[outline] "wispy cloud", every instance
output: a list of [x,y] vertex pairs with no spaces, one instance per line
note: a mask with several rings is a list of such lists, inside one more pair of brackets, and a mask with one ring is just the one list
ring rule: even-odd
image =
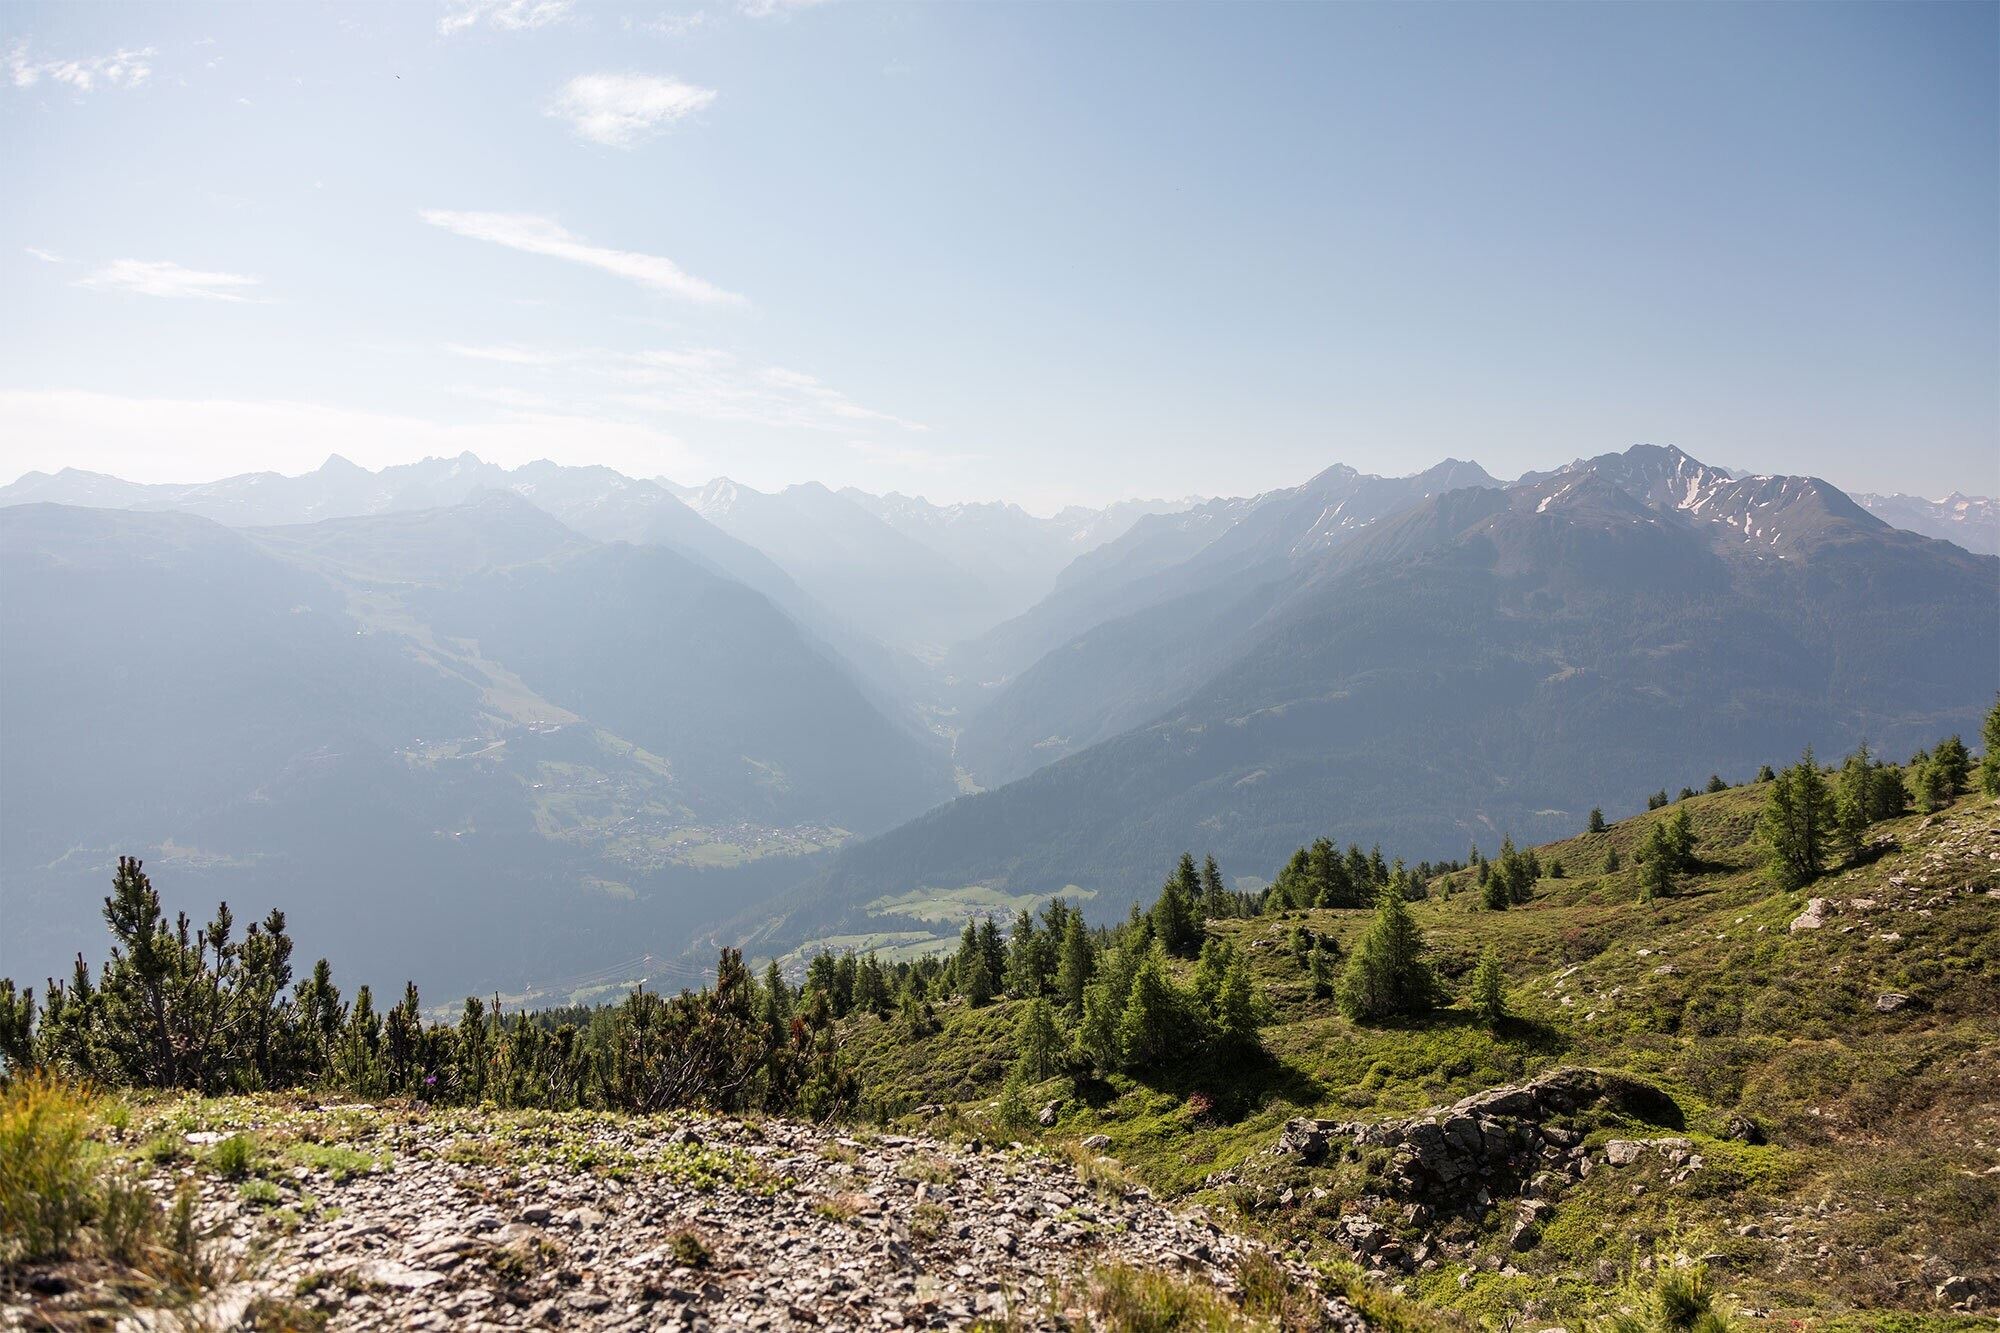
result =
[[505,31],[531,30],[564,21],[571,16],[574,6],[573,0],[447,0],[445,14],[438,20],[437,29],[440,34],[448,36],[482,25]]
[[155,297],[197,299],[245,303],[259,301],[258,297],[248,293],[261,282],[257,277],[231,273],[194,270],[169,261],[145,261],[125,259],[111,262],[78,281],[78,285],[100,290],[120,291]]
[[669,78],[635,74],[598,73],[574,77],[546,109],[546,114],[567,120],[578,135],[595,143],[616,147],[630,146],[713,104],[717,92]]
[[829,0],[739,0],[738,7],[744,14],[754,18],[783,17],[800,10],[817,7]]
[[909,432],[925,432],[924,424],[862,405],[815,376],[750,361],[725,350],[703,347],[664,348],[635,352],[545,350],[509,345],[487,346],[451,345],[448,350],[461,357],[513,366],[547,369],[562,366],[584,378],[579,392],[625,411],[792,429],[849,432],[873,424]]
[[26,253],[37,259],[47,263],[56,264],[62,264],[67,262],[63,257],[53,252],[36,247],[30,246],[24,248]]
[[655,35],[673,38],[685,37],[710,26],[713,20],[708,10],[695,10],[684,13],[666,13],[647,20],[627,20],[627,26]]
[[573,358],[568,354],[512,345],[481,346],[448,344],[446,350],[461,357],[523,367],[544,367],[558,364]]
[[8,47],[4,62],[7,78],[16,88],[31,88],[46,80],[80,92],[89,92],[100,87],[123,89],[137,88],[149,81],[152,71],[151,60],[157,53],[156,48],[120,49],[108,55],[71,59],[37,59],[31,54],[29,42],[22,38]]
[[748,304],[745,298],[689,274],[667,258],[593,245],[567,231],[552,219],[531,215],[425,210],[419,213],[423,221],[466,237],[596,268],[668,295],[699,304],[725,306]]

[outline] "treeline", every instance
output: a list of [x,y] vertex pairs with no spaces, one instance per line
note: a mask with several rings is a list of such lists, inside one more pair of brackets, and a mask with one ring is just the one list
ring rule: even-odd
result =
[[283,913],[275,910],[238,937],[226,902],[208,925],[194,928],[184,913],[170,923],[139,860],[121,857],[103,912],[114,946],[95,978],[80,954],[68,983],[50,982],[44,1001],[0,978],[0,1058],[10,1072],[37,1068],[104,1086],[193,1090],[208,1093],[323,1086],[369,1097],[400,1095],[435,1102],[652,1112],[683,1106],[827,1116],[853,1104],[855,1080],[839,1061],[833,1015],[824,994],[801,1001],[775,974],[760,986],[735,949],[722,949],[715,986],[668,997],[639,988],[618,1004],[554,1015],[504,1014],[499,1003],[469,997],[456,1024],[426,1024],[414,982],[384,1011],[365,984],[344,1000],[325,959],[294,985],[291,942]]
[[[914,1038],[936,1028],[936,1005],[955,999],[977,1009],[1003,998],[1027,1001],[1017,1022],[1018,1074],[1035,1081],[1055,1074],[1157,1070],[1199,1059],[1232,1059],[1254,1051],[1265,1006],[1255,991],[1247,961],[1229,942],[1207,936],[1207,920],[1253,913],[1261,897],[1227,890],[1212,857],[1200,868],[1185,854],[1149,910],[1135,905],[1128,921],[1092,929],[1078,909],[1057,897],[1039,915],[1020,910],[1007,937],[991,917],[967,922],[957,951],[884,966],[872,955],[818,953],[808,964],[803,992],[826,997],[836,1017],[867,1011],[904,1025]],[[1177,981],[1170,958],[1193,960],[1190,979]]]

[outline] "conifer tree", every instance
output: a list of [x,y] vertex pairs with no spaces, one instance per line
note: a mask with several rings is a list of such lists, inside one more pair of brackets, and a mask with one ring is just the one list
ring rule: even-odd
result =
[[1009,937],[1005,987],[1010,994],[1021,997],[1032,997],[1040,994],[1045,970],[1042,961],[1046,941],[1037,929],[1033,916],[1024,908],[1019,911]]
[[1179,1053],[1186,1029],[1183,1007],[1167,973],[1159,950],[1149,951],[1135,971],[1117,1027],[1118,1049],[1126,1067],[1135,1069],[1156,1068],[1170,1064]]
[[1415,1013],[1431,1005],[1435,984],[1425,958],[1426,944],[1401,895],[1386,889],[1378,895],[1375,916],[1369,928],[1350,955],[1338,986],[1338,1001],[1343,1012],[1353,1021],[1378,1021],[1386,1017]]
[[1604,862],[1604,873],[1617,873],[1621,868],[1622,864],[1621,856],[1617,848],[1613,846],[1607,850]]
[[1927,757],[1915,766],[1913,781],[1916,810],[1921,813],[1933,813],[1949,806],[1951,802],[1951,786],[1948,768],[1934,757]]
[[983,1007],[994,1000],[998,983],[984,951],[975,949],[961,978],[960,986],[969,1006],[975,1008]]
[[1490,943],[1484,950],[1470,981],[1470,996],[1474,1010],[1490,1028],[1498,1028],[1507,1016],[1504,975],[1497,949]]
[[1058,996],[1073,1015],[1081,1015],[1085,990],[1095,970],[1094,950],[1079,911],[1070,914],[1066,919],[1059,951],[1055,983]]
[[1331,952],[1323,947],[1316,947],[1311,954],[1309,962],[1309,972],[1315,998],[1324,999],[1333,997],[1336,982],[1336,974],[1333,964],[1334,958]]
[[1230,959],[1213,1002],[1213,1009],[1217,1044],[1225,1054],[1241,1055],[1257,1048],[1260,1008],[1247,958],[1236,952]]
[[1605,832],[1607,827],[1601,807],[1593,807],[1590,813],[1587,831],[1592,834],[1600,834]]
[[1205,857],[1201,871],[1202,905],[1202,917],[1207,918],[1216,918],[1230,915],[1228,896],[1216,858],[1211,854]]
[[1027,1004],[1016,1026],[1015,1043],[1017,1054],[1016,1068],[1030,1081],[1041,1081],[1056,1073],[1060,1063],[1063,1041],[1048,1001],[1038,996]]
[[1166,880],[1150,915],[1153,934],[1170,955],[1192,958],[1198,951],[1203,933],[1199,909],[1201,888],[1191,854],[1183,854],[1176,872]]
[[1650,901],[1662,897],[1672,896],[1677,886],[1678,861],[1667,825],[1663,822],[1653,825],[1639,853],[1640,873],[1639,877],[1642,900]]
[[1774,779],[1758,824],[1766,850],[1768,870],[1775,884],[1783,890],[1795,890],[1814,880],[1823,872],[1832,818],[1831,801],[1827,785],[1808,746],[1800,762],[1788,767]]
[[990,984],[996,994],[1002,984],[1006,970],[1006,949],[995,920],[989,915],[979,920],[977,932],[977,945],[985,965]]
[[1706,786],[1706,791],[1711,794],[1728,790],[1728,785],[1718,774],[1712,773]]
[[1079,1053],[1101,1071],[1116,1068],[1120,1061],[1119,1026],[1121,1015],[1119,1000],[1107,982],[1099,981],[1088,985],[1085,989],[1075,1036]]
[[1972,762],[1969,752],[1958,735],[1954,734],[1938,745],[1933,752],[1931,762],[1938,770],[1948,798],[1954,798],[1965,791],[1972,771]]
[[1877,788],[1884,785],[1865,741],[1844,762],[1834,781],[1833,806],[1833,847],[1839,855],[1850,860],[1861,854],[1868,826],[1875,820],[1879,801]]

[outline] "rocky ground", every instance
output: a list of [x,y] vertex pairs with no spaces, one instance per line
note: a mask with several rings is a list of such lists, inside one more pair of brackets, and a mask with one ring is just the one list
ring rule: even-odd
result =
[[[156,1187],[196,1180],[216,1277],[195,1305],[166,1315],[119,1307],[117,1294],[83,1272],[31,1274],[0,1312],[0,1327],[519,1328],[791,1330],[1083,1325],[1088,1272],[1119,1264],[1178,1274],[1209,1292],[1239,1293],[1248,1246],[1197,1214],[1175,1213],[1081,1156],[1082,1168],[1036,1151],[841,1131],[789,1123],[298,1107],[240,1101],[199,1103],[129,1133],[153,1159],[169,1159]],[[1364,1323],[1340,1301],[1309,1297],[1321,1327],[1360,1330]],[[250,1163],[232,1179],[216,1170],[225,1141],[240,1136],[256,1146]]]

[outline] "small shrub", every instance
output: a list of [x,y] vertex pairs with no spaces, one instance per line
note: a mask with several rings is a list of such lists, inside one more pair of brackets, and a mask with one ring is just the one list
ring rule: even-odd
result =
[[255,1165],[256,1157],[255,1144],[248,1135],[235,1134],[216,1143],[208,1156],[209,1168],[227,1179],[240,1179],[249,1174]]
[[919,1204],[913,1209],[909,1226],[909,1233],[912,1240],[921,1244],[932,1244],[943,1236],[951,1216],[950,1211],[941,1204],[926,1201]]
[[240,1198],[247,1204],[259,1207],[271,1207],[279,1203],[282,1197],[278,1187],[270,1181],[262,1179],[250,1179],[243,1183],[239,1191]]
[[702,1269],[711,1266],[714,1257],[712,1252],[701,1236],[691,1229],[684,1228],[673,1233],[668,1242],[669,1250],[676,1263],[689,1268]]

